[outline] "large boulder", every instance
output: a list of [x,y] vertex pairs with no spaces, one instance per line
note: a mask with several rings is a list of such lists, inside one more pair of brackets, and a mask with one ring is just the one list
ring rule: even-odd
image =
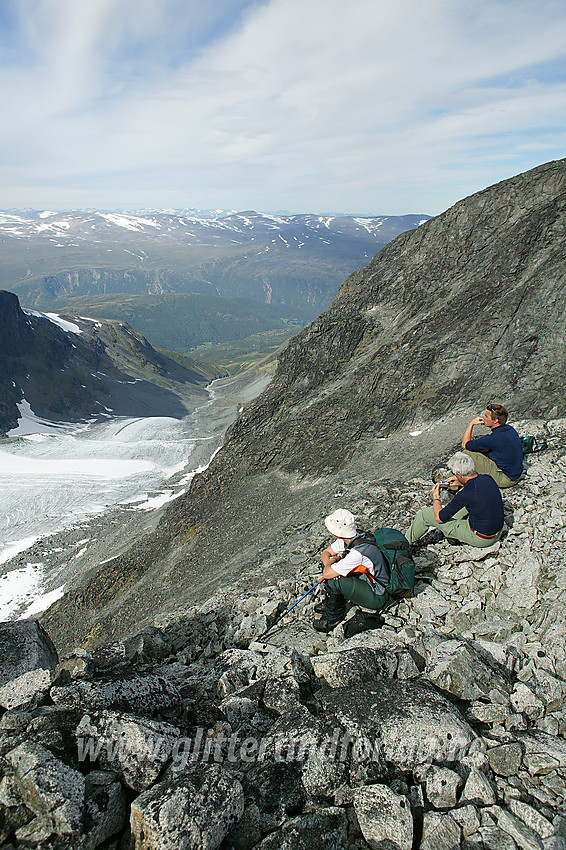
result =
[[200,765],[191,773],[185,773],[173,778],[164,780],[145,791],[133,802],[131,809],[131,828],[135,843],[135,850],[216,850],[232,827],[242,815],[244,810],[244,797],[242,788],[239,782],[228,777],[219,766]]
[[346,651],[330,653],[313,657],[312,662],[315,675],[332,687],[341,687],[359,683],[368,679],[385,678],[392,678],[396,672],[397,664],[397,657],[388,650],[365,647],[357,647]]
[[479,651],[464,640],[448,640],[440,643],[432,651],[423,675],[438,688],[461,699],[472,700],[488,697],[494,689],[508,695],[511,689],[509,672],[488,655]]
[[76,731],[77,740],[84,754],[88,753],[87,746],[93,748],[91,755],[98,759],[101,765],[114,769],[131,789],[140,792],[146,789],[156,780],[165,764],[170,760],[175,743],[180,739],[180,731],[170,724],[111,711],[103,711],[89,715],[84,715],[79,724]]
[[21,708],[33,708],[48,690],[51,683],[52,673],[58,662],[57,652],[50,638],[36,621],[24,620],[20,621],[0,623],[0,706],[8,709]]
[[411,769],[415,764],[438,763],[449,763],[460,759],[476,736],[472,729],[462,718],[456,708],[427,682],[415,680],[370,680],[364,684],[346,688],[329,689],[318,696],[327,715],[334,716],[349,733],[353,740],[365,739],[371,746],[367,753],[382,750],[386,759],[403,769]]
[[138,674],[133,673],[119,677],[107,677],[90,680],[77,680],[65,685],[52,687],[50,693],[53,702],[62,708],[87,711],[110,709],[129,712],[142,716],[150,716],[164,709],[180,707],[181,701],[178,689],[171,681],[153,674]]
[[85,780],[83,775],[57,758],[47,749],[32,741],[23,743],[7,754],[7,759],[14,770],[16,782],[26,806],[37,815],[43,825],[48,831],[63,835],[76,834],[82,831],[85,799]]

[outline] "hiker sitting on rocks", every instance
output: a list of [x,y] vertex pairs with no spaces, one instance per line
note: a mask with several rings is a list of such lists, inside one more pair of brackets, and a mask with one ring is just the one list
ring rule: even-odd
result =
[[[322,614],[321,618],[313,621],[313,627],[319,632],[329,632],[346,617],[347,609],[347,601],[374,611],[380,610],[387,600],[386,588],[389,580],[389,571],[385,558],[377,546],[373,537],[357,530],[353,514],[345,509],[338,509],[324,519],[326,527],[337,539],[322,552],[324,588],[326,594],[324,602],[314,607],[316,611]],[[375,627],[381,624],[374,615],[364,615],[367,620],[367,627]]]
[[[463,449],[474,461],[475,468],[478,473],[490,475],[501,488],[507,488],[516,484],[523,471],[523,454],[521,438],[513,427],[507,424],[508,412],[501,404],[488,404],[484,415],[474,418],[467,427],[462,442]],[[491,429],[491,434],[472,439],[473,426],[482,424]]]
[[445,537],[479,548],[488,547],[498,540],[502,532],[504,517],[502,497],[494,478],[489,475],[477,473],[472,459],[468,453],[456,452],[447,463],[460,487],[446,507],[442,508],[440,497],[440,482],[432,487],[433,505],[419,509],[406,535],[412,545],[426,533],[430,526],[439,529]]

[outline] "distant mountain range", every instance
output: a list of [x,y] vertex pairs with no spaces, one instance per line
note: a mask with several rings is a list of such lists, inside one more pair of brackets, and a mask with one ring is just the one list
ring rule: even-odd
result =
[[[303,326],[330,305],[343,278],[362,266],[395,236],[430,219],[427,215],[386,216],[272,215],[255,212],[215,212],[211,214],[159,212],[139,214],[92,211],[0,211],[0,286],[17,294],[23,306],[71,313],[89,308],[74,298],[96,299],[97,316],[105,316],[105,299],[112,298],[112,315],[131,321],[132,297],[196,294],[225,298],[245,299],[278,309],[263,328],[254,326],[254,330],[271,330],[283,317]],[[241,338],[242,328],[227,329],[228,336],[204,339],[199,327],[201,312],[181,301],[175,311],[192,324],[184,345],[167,338],[149,338],[153,344],[185,351],[200,341],[213,342]],[[123,311],[115,296],[128,296],[129,314]],[[184,335],[185,331],[176,329],[174,336]],[[146,327],[139,329],[148,334],[152,331]]]

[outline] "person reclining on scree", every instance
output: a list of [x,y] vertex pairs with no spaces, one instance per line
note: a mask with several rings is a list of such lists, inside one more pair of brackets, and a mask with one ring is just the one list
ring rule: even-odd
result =
[[[338,509],[325,518],[325,525],[336,539],[322,554],[325,601],[314,608],[322,615],[320,619],[313,621],[313,627],[319,632],[329,632],[344,619],[347,613],[346,601],[350,601],[357,605],[376,611],[383,607],[388,599],[385,591],[389,581],[389,571],[385,558],[375,543],[371,543],[372,536],[367,537],[356,529],[355,518],[351,512],[345,509]],[[375,615],[365,615],[369,625],[377,625],[370,620]]]
[[492,545],[501,536],[504,518],[503,504],[500,491],[492,476],[477,473],[472,458],[464,452],[457,452],[447,463],[455,476],[450,481],[461,486],[448,504],[443,509],[440,500],[440,482],[432,487],[433,505],[419,510],[413,520],[406,534],[409,541],[412,545],[426,533],[430,526],[439,529],[445,537],[454,539],[466,544],[481,548]]
[[[484,415],[474,418],[467,427],[462,442],[463,451],[470,456],[474,462],[477,473],[490,475],[496,482],[500,488],[507,488],[516,484],[523,471],[523,453],[521,439],[515,429],[507,424],[508,412],[502,405],[494,404],[488,404]],[[473,425],[482,424],[491,429],[491,434],[471,440]]]

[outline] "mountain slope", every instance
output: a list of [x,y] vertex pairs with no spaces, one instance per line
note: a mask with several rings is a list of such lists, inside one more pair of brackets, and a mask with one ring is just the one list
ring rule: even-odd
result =
[[[46,617],[50,631],[72,629],[77,636],[89,633],[95,623],[101,639],[132,631],[141,621],[205,597],[222,582],[230,583],[256,568],[283,539],[299,546],[301,527],[332,509],[345,490],[352,495],[359,480],[410,477],[453,449],[469,420],[491,400],[504,400],[515,417],[535,418],[565,415],[564,376],[566,365],[566,159],[530,171],[471,196],[421,227],[398,237],[342,285],[331,308],[292,339],[280,358],[278,370],[269,388],[246,408],[228,432],[223,447],[206,472],[194,479],[190,492],[170,507],[156,532],[80,589],[80,606],[72,595],[57,603]],[[125,573],[130,584],[121,594],[114,591]],[[277,581],[277,572],[260,577],[263,585]],[[279,563],[270,570],[289,571],[293,564]],[[423,436],[417,440],[407,434],[411,427]],[[148,607],[144,602],[149,596],[159,601]]]
[[25,400],[36,416],[54,421],[73,421],[112,414],[133,416],[156,415],[181,417],[187,414],[186,399],[205,394],[202,387],[217,374],[215,369],[187,358],[180,363],[153,349],[143,337],[122,322],[103,322],[82,318],[63,319],[55,314],[46,315],[21,309],[16,294],[0,291],[0,337],[3,343],[3,354],[0,360],[0,434],[16,426],[20,413],[17,405]]

